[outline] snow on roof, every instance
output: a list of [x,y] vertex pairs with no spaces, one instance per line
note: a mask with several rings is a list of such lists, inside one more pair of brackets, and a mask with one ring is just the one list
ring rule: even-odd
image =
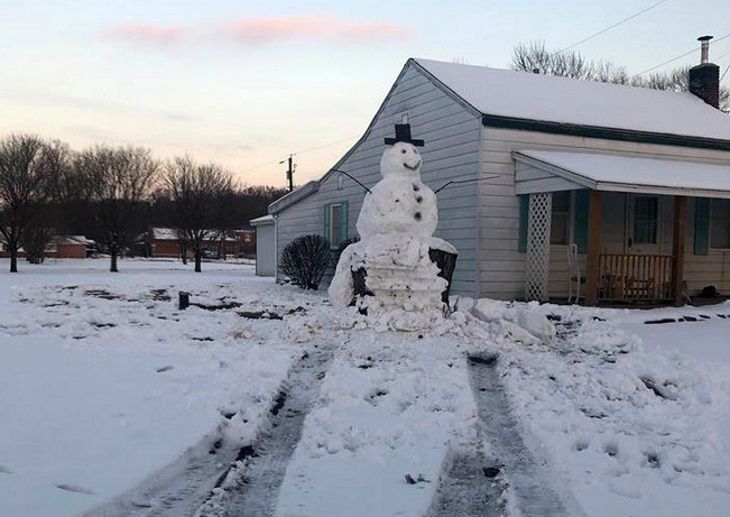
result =
[[676,191],[692,191],[683,193],[709,197],[730,197],[730,163],[723,165],[698,162],[648,158],[623,155],[558,151],[522,150],[515,153],[515,157],[519,162],[523,156],[551,166],[551,171],[586,187],[600,190],[638,192],[655,192],[671,194],[680,194]]
[[64,236],[59,236],[56,242],[62,244],[75,244],[92,245],[96,242],[92,240],[83,235],[62,235]]
[[166,228],[156,227],[151,230],[153,240],[178,240],[178,233],[176,229],[172,228]]
[[[178,231],[173,228],[168,228],[156,227],[151,229],[152,240],[171,240],[175,241],[179,240]],[[223,240],[233,242],[237,239],[227,234]],[[205,232],[210,235],[216,235],[218,231],[209,229]],[[237,231],[246,231],[244,230],[234,230]]]
[[730,140],[730,117],[708,105],[691,93],[662,91],[651,89],[550,76],[516,71],[414,58],[416,63],[482,114],[609,128],[717,139]]
[[274,223],[274,217],[271,215],[264,215],[250,220],[250,224],[253,226],[257,226],[262,225]]

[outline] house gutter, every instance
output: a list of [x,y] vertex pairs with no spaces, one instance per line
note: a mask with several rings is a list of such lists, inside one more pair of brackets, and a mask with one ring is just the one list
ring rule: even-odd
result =
[[730,140],[710,138],[644,131],[630,130],[539,120],[511,117],[507,116],[482,114],[482,126],[489,127],[511,129],[594,138],[641,143],[730,151]]

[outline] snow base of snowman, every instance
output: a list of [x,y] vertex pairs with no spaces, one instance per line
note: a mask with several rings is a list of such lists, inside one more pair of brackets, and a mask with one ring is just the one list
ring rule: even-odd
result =
[[450,279],[457,254],[456,249],[446,241],[433,237],[409,237],[402,235],[376,235],[364,241],[351,244],[342,253],[335,274],[329,289],[330,300],[336,307],[354,306],[370,319],[395,330],[413,331],[428,327],[433,318],[441,319],[448,308],[448,298]]

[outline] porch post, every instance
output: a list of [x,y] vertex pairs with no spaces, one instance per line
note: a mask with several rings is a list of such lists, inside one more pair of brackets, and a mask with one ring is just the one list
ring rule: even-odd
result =
[[597,304],[598,300],[598,290],[600,271],[600,266],[599,262],[601,245],[602,217],[603,213],[602,194],[600,191],[591,190],[589,195],[588,226],[586,266],[586,295],[585,299],[586,305],[593,306]]
[[527,301],[536,300],[542,302],[547,301],[549,296],[548,288],[552,201],[552,193],[536,193],[529,196],[527,248],[525,279],[525,297]]
[[684,196],[676,196],[674,206],[673,237],[673,253],[671,279],[671,287],[673,300],[676,306],[681,306],[684,302],[683,294],[685,239],[686,217],[686,210],[687,198]]

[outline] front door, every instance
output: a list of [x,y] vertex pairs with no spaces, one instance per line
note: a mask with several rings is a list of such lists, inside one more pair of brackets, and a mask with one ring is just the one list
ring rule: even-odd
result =
[[661,232],[661,197],[653,195],[628,194],[627,201],[627,227],[626,231],[627,239],[626,246],[628,254],[655,255],[660,253],[661,244],[660,240]]

